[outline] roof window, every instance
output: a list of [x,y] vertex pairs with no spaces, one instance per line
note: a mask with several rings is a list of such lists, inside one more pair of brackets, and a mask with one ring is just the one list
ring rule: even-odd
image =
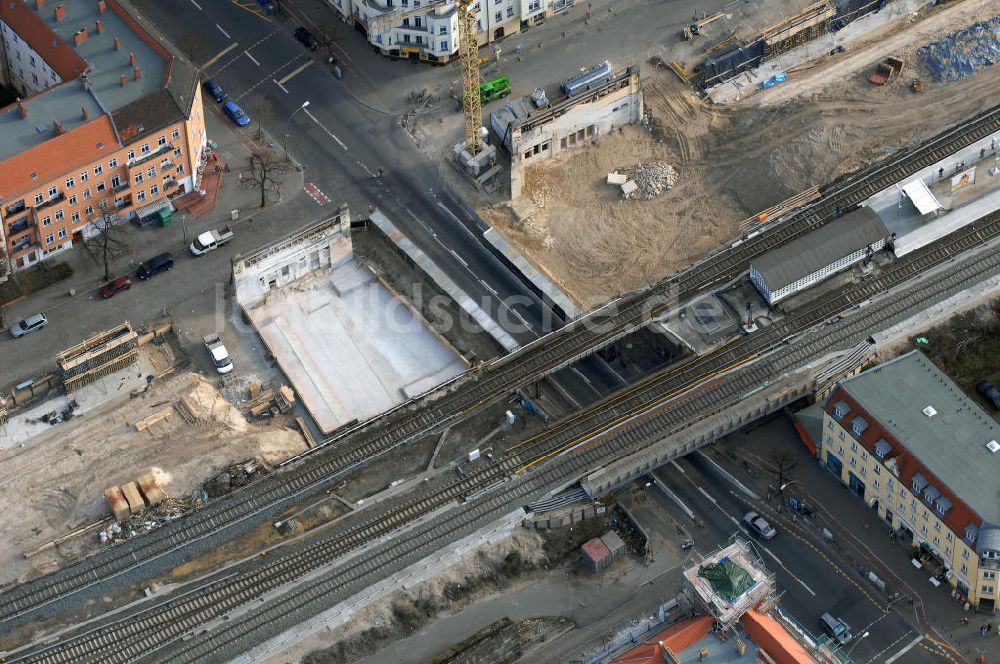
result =
[[937,413],[936,409],[932,406],[928,405],[922,411],[923,414],[928,417],[934,417]]

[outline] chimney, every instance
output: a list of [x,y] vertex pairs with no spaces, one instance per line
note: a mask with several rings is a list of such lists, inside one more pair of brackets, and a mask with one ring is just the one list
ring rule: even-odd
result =
[[65,130],[61,123],[57,120],[53,120],[53,127],[57,135],[65,134]]
[[120,84],[122,87],[126,85],[127,81],[127,75],[121,73],[120,78]]
[[40,10],[43,6],[44,4],[44,0],[35,0],[35,2],[36,10]]
[[115,37],[114,40],[114,46],[115,50],[120,50],[121,46],[121,43],[120,38]]
[[135,67],[137,63],[136,61],[136,57],[133,52],[130,52],[129,55],[130,64],[134,67]]
[[105,0],[100,0],[98,3],[98,7],[99,13],[103,14],[105,12],[106,8],[106,4]]
[[54,16],[56,21],[58,21],[65,17],[66,11],[64,4],[61,3],[55,7],[54,12]]
[[26,108],[23,103],[19,96],[16,100],[16,104],[21,118],[27,118],[28,113]]
[[137,80],[141,79],[142,75],[141,67],[137,65],[133,68],[134,79]]
[[103,25],[101,20],[96,20],[96,25],[95,25],[97,34],[101,34],[103,31]]
[[88,36],[89,36],[88,29],[84,26],[74,34],[74,43],[78,46],[87,40]]
[[89,112],[87,108],[83,105],[81,108],[81,116],[84,121],[88,120],[89,116]]

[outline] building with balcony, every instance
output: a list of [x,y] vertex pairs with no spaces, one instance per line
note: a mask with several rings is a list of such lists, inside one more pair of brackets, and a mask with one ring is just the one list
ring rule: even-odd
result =
[[[363,33],[375,49],[386,56],[441,64],[454,59],[458,53],[458,36],[457,5],[453,0],[326,0],[349,23]],[[518,32],[523,27],[540,22],[546,17],[570,8],[574,0],[478,0],[473,8],[477,15],[478,43],[480,47]],[[383,28],[370,26],[372,19],[393,12],[409,13],[421,7],[428,7],[427,12],[409,16]]]
[[914,549],[914,565],[922,565],[936,583],[948,582],[957,594],[982,611],[994,612],[1000,591],[1000,499],[1000,426],[924,355],[913,351],[839,383],[824,405],[823,430],[818,454],[828,468]]
[[13,269],[24,268],[66,249],[98,231],[90,222],[104,215],[124,222],[136,209],[193,189],[206,144],[202,100],[194,68],[170,53],[117,0],[81,0],[74,2],[7,0],[0,4],[0,67],[4,81],[22,95],[14,104],[0,110],[0,233]]

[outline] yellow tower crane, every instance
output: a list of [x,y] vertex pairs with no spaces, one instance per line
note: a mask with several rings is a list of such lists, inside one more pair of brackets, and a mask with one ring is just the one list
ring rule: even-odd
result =
[[[482,124],[482,105],[479,91],[481,82],[479,69],[476,15],[472,10],[474,0],[456,0],[458,15],[459,54],[460,58],[462,90],[462,101],[464,120],[465,148],[472,157],[483,151],[483,141],[480,131]],[[438,0],[422,6],[409,9],[387,12],[371,18],[368,22],[368,31],[380,31],[389,28],[407,18],[430,13],[448,3],[452,0]]]

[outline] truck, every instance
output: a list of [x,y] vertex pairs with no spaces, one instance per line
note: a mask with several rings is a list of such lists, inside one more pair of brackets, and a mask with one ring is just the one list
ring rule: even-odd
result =
[[190,250],[193,255],[200,256],[214,250],[223,245],[233,238],[234,234],[228,226],[221,230],[210,230],[200,234],[190,245]]
[[[495,79],[481,83],[479,87],[480,99],[483,104],[492,102],[507,96],[511,93],[512,89],[509,79],[505,76],[501,76]],[[458,110],[461,110],[464,102],[464,94],[458,98]]]
[[233,369],[233,364],[231,358],[218,333],[214,332],[204,337],[204,343],[212,358],[218,374],[229,374]]

